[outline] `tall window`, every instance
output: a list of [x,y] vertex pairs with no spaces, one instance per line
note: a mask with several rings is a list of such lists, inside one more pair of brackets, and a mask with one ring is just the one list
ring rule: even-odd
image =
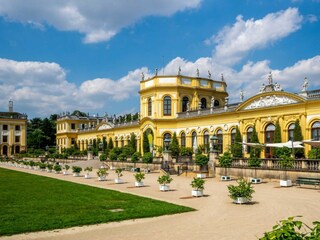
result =
[[202,98],[201,101],[201,109],[206,109],[207,107],[207,102],[206,98]]
[[289,125],[288,130],[288,141],[291,140],[293,141],[294,139],[294,132],[295,124],[293,123]]
[[198,147],[197,140],[197,134],[194,130],[194,132],[192,132],[192,148],[196,149]]
[[314,140],[320,140],[320,121],[316,121],[318,122],[313,123],[312,127],[312,131],[311,134],[312,134],[311,138]]
[[8,130],[8,125],[3,125],[3,129],[2,127],[3,130]]
[[171,139],[172,138],[170,133],[165,133],[163,137],[163,146],[165,149],[165,144],[164,140],[167,139]]
[[221,129],[217,131],[217,137],[218,139],[217,144],[217,148],[219,149],[217,149],[219,153],[222,153],[223,149],[223,134]]
[[151,116],[152,114],[152,102],[150,97],[148,100],[148,116]]
[[[269,124],[266,128],[265,133],[265,143],[273,143],[274,141],[274,136],[275,126],[273,124]],[[265,153],[265,157],[268,158],[272,157],[272,152],[270,147],[266,147]]]
[[186,97],[183,97],[182,102],[182,112],[188,111],[187,110],[187,105],[189,101],[188,97],[184,96]]
[[71,130],[75,130],[76,128],[76,124],[75,123],[71,123]]
[[[252,142],[252,136],[253,128],[251,127],[250,126],[247,130],[247,142],[250,143]],[[250,153],[250,146],[248,146],[247,149],[247,153]]]
[[15,142],[18,143],[20,142],[20,136],[15,136]]
[[237,128],[233,128],[231,132],[231,144],[234,144],[235,143],[236,129]]
[[214,106],[217,107],[220,105],[220,102],[217,100],[214,101]]
[[20,125],[15,125],[15,131],[20,131],[21,129]]
[[186,147],[186,136],[184,132],[182,132],[181,135],[181,147]]
[[170,116],[171,114],[171,97],[167,96],[165,98],[164,96],[163,109],[163,115],[166,116]]
[[209,149],[209,133],[207,130],[204,132],[203,139],[205,151],[205,153],[207,153]]
[[8,142],[8,136],[3,136],[2,142]]

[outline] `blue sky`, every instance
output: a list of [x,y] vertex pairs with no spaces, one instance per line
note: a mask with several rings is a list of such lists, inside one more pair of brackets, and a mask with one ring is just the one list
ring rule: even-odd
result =
[[82,1],[78,0],[0,0],[0,92],[0,111],[6,111],[8,100],[12,98],[16,111],[27,113],[29,117],[46,117],[52,114],[76,109],[93,114],[98,113],[121,114],[139,111],[139,100],[138,91],[142,71],[147,76],[153,76],[155,67],[159,69],[160,74],[176,74],[180,65],[183,74],[194,76],[198,67],[201,76],[206,77],[209,69],[212,73],[213,78],[219,80],[222,72],[225,77],[232,103],[239,101],[239,93],[242,88],[247,99],[258,92],[261,84],[266,82],[268,72],[272,71],[274,80],[282,86],[286,92],[300,92],[304,77],[309,78],[309,89],[320,89],[320,0],[275,0],[271,1],[253,0],[236,1],[232,0],[219,1],[209,0],[126,0],[119,1],[103,0]]

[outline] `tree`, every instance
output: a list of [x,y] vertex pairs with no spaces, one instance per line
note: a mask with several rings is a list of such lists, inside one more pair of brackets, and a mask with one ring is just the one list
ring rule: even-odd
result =
[[180,153],[180,149],[177,137],[175,132],[174,131],[173,137],[169,146],[169,150],[171,151],[172,156],[176,157],[179,156]]
[[143,135],[143,152],[144,154],[150,152],[150,147],[148,138],[146,132],[144,132]]
[[[303,141],[303,137],[301,128],[299,119],[298,118],[295,122],[293,134],[293,140],[296,141]],[[305,157],[304,156],[304,150],[302,149],[294,149],[294,155],[299,158]]]
[[136,143],[136,135],[133,133],[131,133],[130,136],[129,146],[133,149],[134,149],[134,151],[135,153],[137,148]]
[[[274,137],[274,143],[280,143],[282,142],[281,137],[281,128],[279,122],[280,121],[277,121],[275,126]],[[277,157],[276,150],[274,147],[272,150],[272,155],[276,155]]]
[[235,141],[232,145],[231,148],[231,152],[233,156],[234,157],[241,158],[243,155],[243,148],[241,143],[242,141],[242,137],[239,129],[238,126],[236,126]]
[[102,150],[105,154],[107,149],[107,144],[106,137],[103,137],[102,142],[103,146]]
[[114,148],[113,143],[113,141],[111,137],[109,138],[109,142],[107,146],[108,149],[111,150]]
[[87,117],[87,114],[78,110],[74,110],[72,114],[70,115],[81,117]]
[[[255,157],[260,158],[261,150],[261,148],[257,147],[250,147],[250,158],[251,158]],[[253,126],[253,129],[251,139],[251,143],[260,143],[258,137],[255,126]]]

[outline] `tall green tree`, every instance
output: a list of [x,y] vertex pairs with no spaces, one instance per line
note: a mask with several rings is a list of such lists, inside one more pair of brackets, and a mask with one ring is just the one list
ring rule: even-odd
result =
[[242,137],[239,129],[238,126],[236,126],[235,141],[231,146],[231,152],[233,156],[234,157],[241,158],[243,155],[243,148],[241,142],[242,144]]
[[112,138],[110,136],[109,141],[107,146],[109,150],[112,150],[114,147]]
[[[255,157],[260,158],[261,152],[261,148],[259,147],[250,147],[250,158],[251,158]],[[253,126],[253,129],[251,139],[251,143],[260,143],[258,137],[255,126]]]
[[[296,141],[303,141],[303,138],[300,122],[298,118],[295,122],[293,134],[293,140]],[[300,158],[304,157],[304,149],[294,149],[294,155],[299,158]]]
[[144,154],[148,152],[150,152],[150,147],[148,137],[145,131],[143,134],[143,152]]
[[131,133],[130,136],[129,146],[133,149],[134,149],[134,151],[135,153],[137,148],[136,144],[137,146],[136,139],[136,135],[133,133]]
[[171,142],[169,146],[169,150],[171,151],[172,156],[176,157],[179,156],[180,152],[180,149],[178,140],[176,134],[176,132],[174,132]]
[[[280,143],[282,142],[281,135],[281,128],[278,120],[275,125],[274,138],[274,143]],[[276,155],[277,157],[278,153],[277,155],[277,150],[276,148],[272,148],[272,155]]]
[[103,149],[102,149],[104,153],[106,153],[107,147],[108,143],[107,145],[106,137],[103,137],[102,139]]

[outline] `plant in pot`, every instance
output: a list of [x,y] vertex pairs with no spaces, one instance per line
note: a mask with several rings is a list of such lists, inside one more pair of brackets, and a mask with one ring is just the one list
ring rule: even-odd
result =
[[279,163],[280,166],[283,170],[283,175],[280,180],[280,186],[287,187],[292,186],[292,181],[288,178],[287,173],[287,169],[293,167],[293,158],[289,156],[283,155],[282,155],[280,160]]
[[86,172],[85,177],[87,179],[91,178],[90,173],[91,171],[92,173],[93,167],[87,167],[83,170]]
[[261,159],[258,158],[253,156],[251,158],[251,155],[248,161],[248,166],[252,168],[254,168],[254,176],[250,181],[255,184],[258,184],[262,182],[262,179],[257,177],[257,172],[256,174],[257,168],[259,168],[261,165]]
[[205,181],[204,179],[195,177],[195,179],[194,177],[191,183],[192,188],[193,188],[192,192],[192,196],[199,197],[203,196],[203,193]]
[[223,168],[224,168],[224,173],[225,174],[221,175],[221,180],[223,181],[227,181],[231,180],[231,177],[227,175],[227,169],[232,166],[232,156],[230,152],[224,152],[224,154],[223,155],[219,157],[219,166]]
[[64,165],[63,169],[64,168],[63,174],[65,175],[68,175],[68,171],[70,168],[70,166],[68,165]]
[[137,172],[135,175],[134,173],[135,181],[136,179],[135,184],[136,187],[140,187],[144,186],[144,182],[143,184],[142,180],[145,179],[145,174],[141,172]]
[[234,200],[234,203],[241,204],[247,203],[251,201],[252,199],[252,194],[255,192],[252,186],[251,185],[252,183],[245,180],[245,179],[241,179],[237,181],[238,185],[239,186],[232,185],[226,186],[228,187],[229,195],[232,200]]
[[55,164],[53,168],[55,172],[57,174],[59,174],[61,172],[62,168],[60,165],[56,164],[56,166]]
[[122,168],[117,168],[115,171],[116,175],[117,173],[117,178],[114,180],[116,184],[120,184],[123,183],[123,179],[120,178],[123,176],[122,172],[123,172]]
[[33,161],[30,161],[29,163],[29,167],[30,169],[34,169],[36,165],[37,164]]
[[197,177],[200,178],[205,178],[206,176],[207,175],[203,172],[205,165],[206,167],[209,161],[209,158],[206,156],[201,154],[197,154],[196,156],[195,163],[197,165],[200,167],[200,173],[197,174]]
[[74,178],[75,177],[79,177],[82,170],[83,169],[79,166],[73,166],[72,169]]
[[53,164],[47,164],[46,169],[47,167],[47,172],[52,172],[53,168]]
[[99,168],[97,172],[99,182],[100,181],[105,181],[108,174],[108,172],[107,168]]
[[170,184],[173,180],[170,176],[169,174],[165,174],[163,175],[158,177],[158,180],[157,180],[160,185],[160,191],[168,191],[170,190],[170,186],[166,184]]
[[45,163],[39,163],[39,167],[41,171],[45,171],[45,170],[47,166]]

